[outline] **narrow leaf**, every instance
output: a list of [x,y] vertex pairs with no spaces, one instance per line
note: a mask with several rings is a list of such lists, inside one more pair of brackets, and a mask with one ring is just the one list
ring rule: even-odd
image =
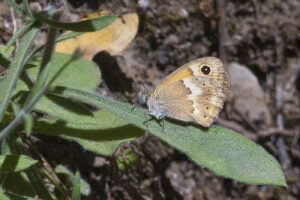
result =
[[61,22],[53,20],[50,19],[41,14],[34,14],[36,20],[39,20],[51,26],[53,26],[57,28],[61,28],[61,29],[74,31],[79,32],[90,32],[99,30],[107,26],[113,22],[116,18],[118,16],[114,15],[103,16],[87,20],[78,22],[70,23]]
[[81,189],[80,173],[77,171],[74,177],[73,185],[72,196],[72,200],[80,200],[81,198],[81,191],[80,187]]
[[0,123],[1,123],[3,119],[4,113],[9,103],[11,96],[12,93],[16,85],[16,83],[19,79],[21,73],[25,63],[24,64],[25,57],[28,52],[33,41],[38,31],[38,27],[33,27],[24,37],[18,49],[13,61],[11,62],[8,73],[5,78],[5,81],[2,81],[0,87],[0,103],[1,101],[0,108]]
[[37,161],[27,156],[23,155],[0,155],[0,161],[1,165],[0,169],[0,173],[16,172],[19,171],[26,169],[33,165],[37,163]]
[[11,154],[10,147],[9,149],[8,140],[7,142],[8,138],[6,138],[2,141],[1,146],[1,154],[3,155],[7,155]]
[[22,8],[12,0],[6,0],[7,4],[12,7],[15,11],[21,14],[26,15],[27,14],[26,10]]
[[58,42],[69,39],[70,38],[72,38],[79,35],[83,34],[85,32],[75,32],[71,31],[73,32],[68,32],[61,35],[56,39],[56,42]]
[[57,30],[56,28],[52,27],[50,27],[47,35],[47,39],[44,50],[42,58],[40,63],[38,77],[37,75],[36,82],[33,87],[32,87],[28,96],[25,102],[25,105],[29,103],[28,102],[32,100],[32,99],[38,92],[46,83],[48,79],[50,69],[51,69],[48,64],[52,56],[56,38]]
[[39,198],[44,199],[51,200],[53,199],[46,186],[45,182],[43,182],[37,167],[34,167],[29,170],[28,171],[26,174],[35,191]]
[[15,34],[12,35],[11,39],[7,42],[6,47],[6,49],[12,48],[11,47],[18,38],[27,31],[31,28],[35,21],[31,21],[27,23],[18,29]]
[[30,136],[32,131],[33,125],[33,119],[31,115],[29,114],[27,114],[24,119],[25,125],[25,131],[27,136]]

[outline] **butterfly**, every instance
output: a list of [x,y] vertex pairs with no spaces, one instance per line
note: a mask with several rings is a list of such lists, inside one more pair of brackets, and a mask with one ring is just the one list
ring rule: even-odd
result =
[[214,122],[223,106],[224,102],[226,98],[229,86],[229,80],[228,75],[224,70],[223,64],[221,60],[215,57],[202,57],[204,58],[197,59],[182,66],[170,74],[157,86],[155,90],[147,99],[147,104],[149,113],[158,119],[161,119],[167,117],[186,122],[192,122],[203,126],[208,127]]

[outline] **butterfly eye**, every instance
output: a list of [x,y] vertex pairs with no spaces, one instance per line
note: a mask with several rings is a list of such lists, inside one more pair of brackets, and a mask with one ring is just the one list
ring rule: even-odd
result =
[[203,65],[201,69],[201,72],[206,75],[208,75],[210,72],[210,67],[206,65]]

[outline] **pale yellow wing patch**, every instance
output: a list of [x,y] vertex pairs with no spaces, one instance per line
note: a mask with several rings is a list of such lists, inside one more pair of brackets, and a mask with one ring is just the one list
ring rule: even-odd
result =
[[[157,86],[156,90],[158,90],[162,88],[166,85],[168,85],[180,80],[182,80],[189,77],[196,76],[209,76],[213,78],[217,78],[218,74],[224,72],[223,65],[220,59],[219,59],[215,57],[205,57],[203,58],[197,59],[186,64],[182,66],[175,71],[170,74]],[[210,73],[209,75],[205,75],[201,70],[203,66],[208,66],[210,69]]]

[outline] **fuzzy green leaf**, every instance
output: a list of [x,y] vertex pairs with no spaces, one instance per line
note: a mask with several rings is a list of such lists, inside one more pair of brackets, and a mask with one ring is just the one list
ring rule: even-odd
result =
[[0,162],[1,164],[0,169],[0,173],[4,173],[15,172],[23,170],[28,168],[33,165],[37,163],[37,161],[27,156],[23,155],[0,155]]
[[23,70],[25,58],[36,35],[38,31],[38,27],[33,27],[23,38],[23,39],[17,51],[13,61],[10,64],[9,70],[8,73],[3,81],[1,81],[0,88],[1,93],[0,94],[0,124],[3,118],[4,114],[4,113],[9,103],[11,96],[22,71]]
[[0,199],[3,200],[11,200],[7,195],[7,193],[6,195],[4,190],[0,188]]
[[68,139],[77,141],[80,144],[85,148],[89,150],[97,152],[101,154],[108,155],[112,154],[121,143],[132,141],[134,139],[143,135],[143,131],[132,126],[125,121],[108,112],[102,110],[94,113],[95,119],[97,122],[97,124],[87,123],[88,124],[83,124],[67,123],[59,121],[54,120],[38,119],[35,123],[34,130],[37,132],[50,135],[59,136]]
[[50,19],[41,14],[34,14],[34,15],[36,18],[36,20],[40,20],[40,21],[52,26],[66,30],[69,30],[79,32],[90,32],[99,30],[104,28],[109,25],[115,20],[117,16],[116,15],[100,16],[102,17],[93,18],[91,19],[78,22],[70,23],[61,22],[53,20]]
[[81,189],[80,173],[77,171],[74,177],[73,185],[72,196],[72,200],[80,200],[81,198],[81,191],[80,187]]
[[136,165],[137,163],[138,157],[137,153],[136,153],[131,149],[125,149],[124,151],[117,155],[116,162],[117,166],[119,170],[125,170]]
[[[2,186],[3,190],[7,196],[9,196],[11,200],[27,200],[32,199],[37,196],[37,194],[34,189],[35,189],[28,178],[25,172],[20,172],[16,173],[11,173],[5,174],[7,177],[5,181]],[[52,198],[38,198],[41,200],[49,200]]]
[[[51,85],[51,87],[58,86],[63,86],[74,87],[88,90],[92,90],[96,88],[96,87],[100,82],[101,75],[99,69],[95,63],[91,61],[84,59],[78,59],[73,61],[71,65],[66,68],[60,75]],[[56,72],[62,67],[62,63],[66,63],[67,61],[71,59],[72,55],[60,53],[54,53],[52,58],[48,65],[51,70],[49,74],[49,79],[51,79]],[[27,68],[27,72],[35,79],[38,73],[38,67],[33,67],[28,69]]]
[[[33,110],[50,115],[55,118],[74,123],[82,124],[91,123],[95,123],[93,114],[89,110],[83,106],[77,103],[75,103],[65,98],[53,95],[46,95],[39,100],[36,104]],[[59,77],[55,80],[51,86],[67,86],[80,88],[89,90],[93,90],[100,83],[101,77],[100,71],[94,62],[89,61],[84,59],[79,59],[75,61],[62,72]],[[70,59],[71,55],[58,53],[55,53],[52,58],[49,64],[48,64],[51,70],[49,75],[49,79],[58,71],[61,64],[66,62]],[[27,93],[21,92],[19,91],[27,91],[29,90],[23,81],[19,81],[16,92],[15,93],[17,94],[13,100],[21,104],[22,104]],[[32,67],[27,69],[28,74],[35,79],[38,73],[38,67]]]
[[176,120],[166,119],[163,122],[155,119],[148,114],[146,110],[134,107],[134,106],[118,102],[109,98],[103,97],[94,93],[70,88],[57,88],[56,92],[67,97],[93,105],[106,110],[121,118],[129,123],[134,124],[135,126],[145,130],[160,138],[172,146],[178,149],[190,157],[194,161],[199,164],[206,167],[219,175],[240,181],[253,184],[265,184],[286,186],[285,179],[281,168],[277,160],[262,148],[250,140],[232,130],[214,125],[210,128],[205,128],[192,124],[184,123]]

